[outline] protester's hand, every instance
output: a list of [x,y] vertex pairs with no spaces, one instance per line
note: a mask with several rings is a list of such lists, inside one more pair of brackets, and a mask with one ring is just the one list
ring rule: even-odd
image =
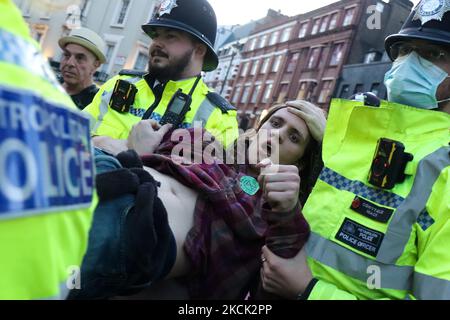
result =
[[288,108],[289,112],[303,119],[306,123],[308,127],[312,137],[318,142],[322,142],[324,134],[326,123],[326,119],[324,111],[320,108],[310,103],[306,104],[298,101],[290,101],[286,103],[287,106],[291,106],[296,108]]
[[92,138],[93,145],[98,148],[106,152],[115,156],[123,151],[124,151],[128,150],[127,141],[128,140],[124,140],[114,139],[110,137],[104,136],[96,136]]
[[165,134],[172,128],[172,124],[167,124],[160,126],[156,121],[152,120],[142,120],[133,126],[133,127],[128,138],[128,148],[136,151],[140,156],[153,153],[155,149],[159,146]]
[[297,167],[293,165],[275,165],[268,159],[263,159],[256,167],[261,169],[258,179],[263,191],[263,198],[271,207],[273,211],[286,212],[294,209],[299,199],[299,194],[300,182],[299,171]]
[[262,258],[263,264],[261,268],[261,279],[264,290],[288,299],[296,299],[298,295],[303,293],[310,282],[313,278],[312,274],[307,264],[305,248],[303,247],[295,257],[288,259],[284,259],[276,255],[265,246],[262,249]]

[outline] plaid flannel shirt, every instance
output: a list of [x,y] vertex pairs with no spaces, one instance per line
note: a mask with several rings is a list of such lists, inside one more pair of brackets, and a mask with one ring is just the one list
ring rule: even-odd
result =
[[252,197],[241,190],[239,182],[245,172],[217,161],[212,164],[192,164],[188,165],[178,164],[171,160],[170,155],[175,143],[170,141],[170,134],[167,134],[154,154],[142,157],[144,164],[172,177],[199,193],[194,214],[194,225],[188,234],[185,242],[184,249],[192,264],[194,273],[189,276],[188,284],[192,298],[213,299],[243,299],[248,291],[252,281],[258,275],[261,264],[261,248],[265,244],[278,255],[287,258],[295,256],[306,241],[309,234],[309,227],[301,212],[300,203],[290,212],[273,212],[267,203],[262,203],[262,190]]

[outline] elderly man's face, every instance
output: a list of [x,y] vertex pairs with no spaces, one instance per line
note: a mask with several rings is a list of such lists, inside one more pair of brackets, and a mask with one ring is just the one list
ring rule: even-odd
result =
[[92,77],[97,69],[100,65],[100,63],[93,53],[80,45],[69,43],[63,50],[63,55],[61,60],[60,69],[65,83],[72,85],[81,85],[85,84],[89,85],[92,81]]

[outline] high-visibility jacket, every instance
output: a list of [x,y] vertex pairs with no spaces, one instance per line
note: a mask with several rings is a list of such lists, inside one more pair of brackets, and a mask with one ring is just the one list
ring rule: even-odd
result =
[[[140,121],[150,107],[154,108],[149,118],[158,121],[162,118],[173,95],[180,89],[187,95],[194,86],[197,79],[196,77],[178,81],[168,81],[165,86],[160,100],[154,109],[155,95],[145,79],[140,76],[132,76],[125,74],[113,77],[102,86],[92,102],[84,111],[91,115],[95,123],[92,131],[92,135],[107,136],[117,139],[126,139],[133,125]],[[181,127],[188,128],[199,124],[211,133],[226,147],[238,137],[237,111],[227,101],[216,94],[211,94],[206,84],[200,79],[192,95],[192,102]],[[134,102],[130,107],[128,112],[121,113],[110,108],[109,104],[116,82],[121,79],[136,85],[137,91]]]
[[10,0],[0,0],[0,257],[0,299],[51,299],[66,298],[69,289],[77,288],[80,284],[76,278],[87,246],[87,239],[92,219],[94,193],[93,188],[94,171],[89,128],[89,119],[78,111],[69,97],[58,83],[38,45],[29,35],[29,30],[19,11]]
[[[308,299],[450,299],[450,146],[450,115],[443,112],[420,109],[383,101],[380,108],[364,106],[360,101],[334,100],[331,107],[323,145],[323,158],[325,167],[304,208],[304,214],[311,227],[312,233],[307,245],[308,264],[318,281]],[[379,138],[385,138],[404,143],[405,151],[415,157],[405,168],[406,179],[396,184],[392,190],[377,188],[367,181]]]

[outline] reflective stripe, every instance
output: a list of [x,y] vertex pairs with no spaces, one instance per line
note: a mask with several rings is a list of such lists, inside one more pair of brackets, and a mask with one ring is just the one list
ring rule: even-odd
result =
[[99,114],[98,119],[94,127],[93,132],[95,133],[101,125],[103,121],[105,116],[108,112],[109,106],[109,102],[111,98],[112,94],[112,90],[111,92],[106,92],[105,90],[102,95],[101,102],[99,108]]
[[201,122],[202,123],[202,127],[205,127],[207,122],[214,110],[215,110],[216,106],[211,103],[208,99],[204,99],[204,100],[198,109],[198,110],[192,122],[193,123],[197,122]]
[[388,192],[384,190],[380,189],[376,189],[366,185],[359,181],[355,180],[351,180],[328,168],[324,168],[319,178],[320,179],[330,185],[340,190],[344,190],[350,192],[377,203],[381,204],[385,206],[396,208],[401,204],[404,199],[400,196],[394,193]]
[[326,239],[315,233],[311,233],[310,237],[307,243],[306,249],[309,257],[313,258],[323,264],[360,281],[366,283],[368,279],[372,274],[368,272],[370,266],[377,266],[380,268],[381,282],[381,288],[410,291],[412,286],[413,267],[407,266],[386,265],[364,257],[327,239]]
[[404,202],[398,208],[394,215],[383,240],[378,254],[376,258],[379,262],[390,264],[394,264],[402,254],[411,234],[413,225],[418,219],[419,215],[425,208],[428,199],[431,193],[433,186],[443,169],[450,165],[450,160],[449,153],[450,147],[444,147],[422,159],[419,163],[415,179],[411,191]]
[[413,292],[414,296],[418,299],[427,300],[450,300],[450,280],[441,279],[415,272],[414,275],[414,285]]
[[48,81],[60,91],[65,92],[64,90],[57,80],[55,75],[46,60],[37,48],[30,43],[15,35],[0,28],[0,61],[21,67],[25,69],[29,72]]
[[126,79],[125,80],[130,83],[135,84],[141,80],[143,80],[142,78],[138,77],[132,77],[134,78]]

